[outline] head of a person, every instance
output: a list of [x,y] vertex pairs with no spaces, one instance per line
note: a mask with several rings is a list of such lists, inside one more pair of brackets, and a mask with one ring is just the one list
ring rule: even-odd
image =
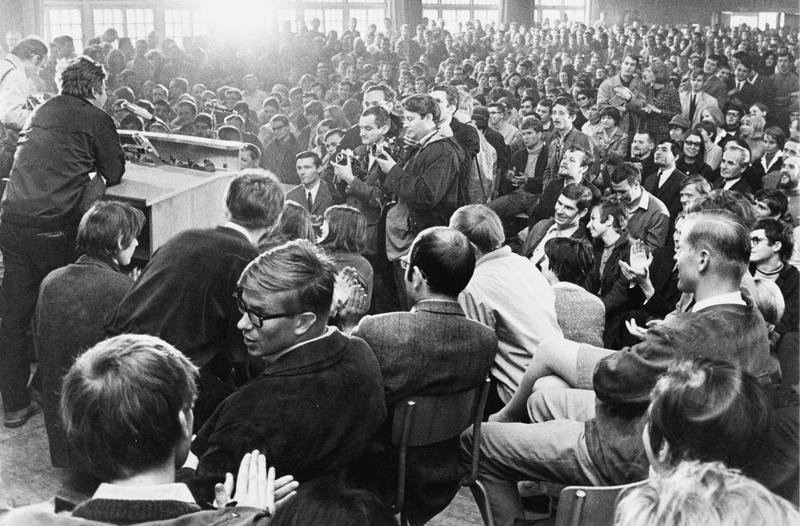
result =
[[409,298],[415,302],[433,295],[439,295],[455,299],[467,285],[472,277],[476,262],[475,252],[467,237],[460,231],[447,227],[431,227],[420,232],[413,242],[409,252],[401,261],[405,267],[405,287]]
[[410,96],[403,100],[402,104],[403,112],[403,125],[405,130],[409,137],[416,140],[420,140],[433,131],[439,123],[441,115],[439,106],[435,100],[429,95],[416,94]]
[[[719,282],[734,284],[737,289],[750,261],[750,230],[740,216],[726,209],[720,207],[716,209],[707,209],[697,213],[690,213],[684,222],[680,240],[680,248],[675,255],[678,272],[678,289],[684,292],[694,292],[702,280],[709,278]],[[703,206],[703,201],[699,200],[689,209]]]
[[200,113],[195,116],[192,122],[192,128],[194,136],[210,138],[213,131],[213,122],[211,116],[205,113]]
[[447,120],[451,119],[453,115],[458,108],[458,90],[452,86],[439,84],[440,85],[434,85],[429,91],[430,96],[435,100],[438,105],[440,110],[441,120]]
[[551,119],[553,107],[553,102],[548,99],[541,99],[536,106],[535,111],[536,114],[543,123],[548,123]]
[[478,256],[492,252],[500,248],[505,240],[504,230],[499,216],[488,206],[480,204],[465,205],[456,210],[450,218],[449,227],[463,233],[478,251]]
[[607,130],[612,130],[618,126],[621,118],[619,110],[617,108],[610,106],[605,106],[599,111],[600,123],[603,128]]
[[259,167],[261,158],[261,152],[258,146],[246,142],[240,152],[240,169],[255,169]]
[[585,175],[589,170],[593,160],[591,154],[578,146],[572,146],[563,154],[559,169],[558,175],[567,178],[569,182],[580,183]]
[[691,126],[690,121],[682,115],[678,114],[669,121],[669,135],[671,140],[677,143],[682,143],[685,139],[687,133]]
[[314,151],[304,151],[296,154],[296,169],[299,180],[304,186],[308,187],[313,185],[319,181],[322,167],[322,162],[319,156]]
[[276,225],[267,234],[263,236],[259,243],[259,250],[262,252],[291,240],[298,239],[304,239],[313,243],[316,242],[316,237],[311,216],[307,209],[301,204],[291,200],[286,200]]
[[778,184],[778,188],[791,191],[800,188],[800,155],[795,154],[784,157],[781,169],[781,177]]
[[60,91],[62,95],[70,95],[88,100],[95,106],[101,108],[106,104],[107,96],[105,82],[107,74],[103,65],[83,56],[71,61],[64,69],[61,74]]
[[356,208],[345,205],[335,205],[328,208],[325,212],[321,238],[319,246],[327,251],[355,253],[360,253],[364,247],[367,224],[364,215]]
[[[641,175],[640,168],[635,163],[621,163],[614,168],[610,175],[611,190],[623,204],[629,205],[639,199],[643,192],[641,184]],[[659,148],[671,146],[660,145]]]
[[702,69],[698,69],[693,71],[690,75],[690,88],[693,93],[698,93],[702,91],[706,78],[706,74]]
[[522,119],[519,127],[524,145],[528,148],[534,148],[539,144],[542,138],[543,128],[541,121],[536,116],[527,116]]
[[765,152],[771,155],[774,154],[783,149],[786,141],[786,137],[782,129],[776,126],[770,126],[765,129],[762,139],[764,143]]
[[632,156],[643,159],[651,153],[655,147],[655,143],[652,136],[649,132],[640,132],[635,134],[631,143],[631,150]]
[[230,182],[226,195],[225,202],[229,220],[247,229],[257,230],[262,229],[271,229],[276,223],[282,211],[284,202],[284,192],[279,182],[275,176],[266,171],[258,169],[247,169],[242,171]]
[[784,263],[791,257],[794,246],[794,238],[791,225],[779,219],[771,218],[766,218],[757,220],[750,233],[751,250],[750,257],[750,263],[760,264],[770,262],[775,263],[779,262]]
[[294,497],[278,510],[270,523],[273,526],[296,526],[306,524],[327,524],[331,526],[396,526],[397,522],[391,511],[372,493],[365,490],[348,488],[326,479],[303,484]]
[[[643,438],[650,465],[657,472],[668,471],[684,461],[719,462],[751,474],[760,460],[759,453],[766,445],[773,415],[767,394],[754,377],[735,364],[702,357],[675,362],[658,381],[652,391]],[[686,350],[689,355],[697,353]]]
[[381,106],[390,113],[394,108],[394,103],[396,95],[393,89],[387,85],[381,83],[367,88],[364,94],[362,102],[364,109],[374,106]]
[[99,343],[77,358],[64,378],[61,391],[61,417],[74,461],[86,471],[107,482],[124,480],[163,466],[172,459],[176,468],[181,466],[187,457],[191,441],[193,421],[192,409],[198,393],[198,370],[182,352],[155,336],[126,334],[114,337]]
[[590,235],[594,239],[600,239],[607,232],[621,232],[627,224],[628,215],[625,203],[622,202],[617,198],[613,196],[604,199],[592,207],[588,227]]
[[724,150],[720,166],[720,176],[726,180],[734,180],[740,178],[743,172],[747,167],[749,162],[750,152],[744,147],[736,145],[730,145]]
[[576,104],[565,97],[559,97],[553,102],[552,113],[553,128],[564,135],[572,129],[576,111]]
[[593,196],[591,190],[582,184],[570,183],[565,185],[556,201],[554,209],[554,218],[555,224],[559,230],[564,230],[578,226],[579,222],[588,212],[593,200]]
[[656,147],[654,155],[654,163],[660,167],[665,168],[670,168],[674,167],[675,163],[681,152],[681,146],[677,143],[671,140],[664,140]]
[[546,242],[544,248],[545,257],[541,264],[541,270],[546,279],[552,284],[559,282],[567,282],[583,286],[589,273],[593,267],[594,255],[587,243],[570,237],[555,237]]
[[358,122],[362,142],[366,145],[376,144],[382,141],[389,132],[391,125],[391,115],[383,106],[370,106],[363,111]]
[[269,123],[273,138],[277,141],[284,141],[288,139],[291,133],[289,119],[283,114],[277,114],[270,118]]
[[274,355],[300,342],[320,336],[324,332],[331,306],[336,272],[334,263],[307,240],[296,239],[270,249],[260,255],[245,268],[237,284],[236,301],[242,316],[237,326],[243,333],[245,345],[250,356],[263,358],[268,362],[274,359]]
[[648,526],[656,524],[667,524],[674,526],[767,526],[779,524],[795,524],[800,522],[800,514],[789,502],[775,494],[758,482],[721,462],[704,462],[688,461],[681,463],[671,471],[649,479],[643,485],[634,487],[622,495],[616,507],[614,521],[615,526]]
[[98,201],[84,214],[79,225],[76,241],[77,251],[96,258],[115,261],[118,265],[123,266],[130,264],[134,251],[138,244],[137,238],[145,223],[145,217],[143,212],[128,203],[117,201]]
[[26,38],[21,40],[10,50],[11,54],[15,56],[22,62],[24,71],[27,77],[31,77],[37,74],[46,65],[48,53],[48,49],[45,43],[36,38]]
[[725,106],[724,111],[725,124],[728,129],[738,129],[741,120],[744,114],[744,109],[737,103],[728,102]]
[[755,277],[752,286],[748,288],[752,295],[754,304],[762,315],[767,326],[768,333],[774,330],[775,325],[780,321],[785,311],[786,303],[780,288],[774,281],[766,278],[759,277]]
[[782,191],[776,188],[764,188],[755,193],[754,199],[754,213],[758,219],[770,218],[777,219],[784,218],[788,208],[788,199]]
[[699,175],[695,175],[688,178],[683,184],[680,189],[680,201],[683,211],[685,212],[694,200],[700,197],[708,195],[711,191],[711,186],[705,178]]

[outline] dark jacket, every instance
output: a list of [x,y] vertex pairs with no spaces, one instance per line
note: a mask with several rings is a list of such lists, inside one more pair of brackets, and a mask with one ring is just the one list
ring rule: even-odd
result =
[[[336,203],[335,197],[328,184],[325,180],[320,179],[319,188],[316,196],[312,203],[312,206],[309,212],[312,216],[321,216],[328,208]],[[288,191],[286,195],[286,200],[291,200],[296,202],[308,210],[307,202],[307,192],[304,186],[301,184]]]
[[681,187],[688,177],[676,167],[661,187],[658,187],[659,177],[658,171],[645,178],[643,184],[644,189],[659,199],[665,204],[673,223],[675,218],[682,209],[680,201],[680,191]]
[[[550,228],[555,222],[554,218],[544,219],[535,224],[530,230],[519,252],[519,254],[525,257],[530,258],[535,250]],[[580,221],[578,227],[570,237],[585,242],[591,249],[591,239],[585,225]]]
[[602,242],[596,244],[595,251],[594,264],[587,277],[585,287],[588,291],[598,295],[602,299],[605,306],[607,317],[621,309],[627,302],[628,281],[624,279],[619,265],[620,261],[629,262],[630,252],[630,244],[627,234],[622,234],[612,248],[611,253],[601,273],[600,268],[604,246]]
[[[745,177],[741,177],[734,185],[729,188],[729,190],[739,192],[743,194],[752,194],[753,192],[752,188],[748,182]],[[720,177],[712,183],[712,189],[720,189],[724,188],[725,183],[725,179]]]
[[648,476],[648,464],[642,441],[642,430],[652,388],[676,358],[690,358],[701,357],[724,360],[738,365],[758,378],[765,380],[774,367],[770,360],[766,326],[760,312],[746,296],[747,305],[716,305],[695,313],[689,312],[670,315],[662,322],[648,329],[643,342],[614,353],[598,362],[593,377],[593,387],[597,396],[596,417],[585,423],[586,442],[590,458],[604,476],[608,484],[622,484],[642,480]]
[[11,223],[44,228],[77,225],[84,211],[84,193],[89,187],[89,172],[95,172],[105,178],[107,187],[120,183],[125,170],[125,158],[113,120],[108,114],[81,98],[68,95],[59,95],[49,100],[35,110],[21,132],[14,163],[2,202],[2,220]]
[[[383,378],[384,392],[390,416],[372,448],[373,453],[364,470],[370,479],[369,486],[376,490],[390,505],[396,492],[396,474],[397,452],[391,445],[391,419],[394,406],[403,399],[415,395],[431,395],[461,392],[478,386],[488,374],[497,352],[497,338],[493,330],[475,321],[468,320],[457,301],[424,301],[416,304],[410,312],[399,312],[365,317],[353,333],[367,342],[377,357]],[[407,508],[413,523],[420,524],[433,517],[449,504],[459,487],[459,481],[463,474],[458,465],[459,447],[458,436],[450,440],[428,446],[412,448],[408,458]]]
[[52,465],[56,467],[67,467],[71,465],[66,438],[59,414],[60,392],[62,380],[75,358],[83,352],[105,338],[104,322],[113,312],[134,283],[129,277],[121,273],[118,266],[111,261],[83,255],[74,263],[51,272],[43,281],[39,291],[34,324],[34,338],[39,364],[38,374],[41,376],[44,414]]
[[275,363],[267,366],[263,373],[240,388],[223,402],[197,434],[191,449],[199,457],[199,465],[191,486],[199,503],[213,500],[213,482],[224,480],[224,472],[235,472],[243,455],[255,448],[265,454],[278,473],[292,475],[301,483],[327,475],[335,474],[365,453],[372,438],[386,418],[382,376],[378,362],[369,346],[363,340],[334,332],[309,342],[280,357]]
[[[565,185],[565,178],[558,177],[549,181],[546,185],[539,201],[530,214],[528,225],[531,227],[541,220],[553,217],[555,210],[555,205]],[[597,200],[602,196],[600,191],[594,184],[584,181],[580,183],[591,190],[594,199]]]
[[[536,194],[541,194],[544,188],[543,181],[544,172],[547,166],[549,153],[547,144],[543,144],[542,148],[537,159],[534,171],[535,174],[533,178],[527,178],[524,189],[529,193]],[[511,169],[524,174],[528,159],[528,150],[524,148],[514,152],[511,157]]]
[[284,184],[299,184],[300,182],[296,169],[296,154],[301,151],[301,147],[298,141],[291,133],[286,143],[281,143],[276,140],[272,140],[265,148],[261,163],[262,167],[274,173],[280,180]]

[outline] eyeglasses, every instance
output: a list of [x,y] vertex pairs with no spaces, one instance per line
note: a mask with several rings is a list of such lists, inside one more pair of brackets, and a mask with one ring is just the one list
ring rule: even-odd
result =
[[684,141],[684,143],[686,146],[699,147],[701,144],[701,142],[697,141]]
[[254,327],[259,328],[263,327],[263,322],[269,320],[292,316],[302,312],[292,312],[264,315],[251,310],[243,300],[241,291],[236,291],[233,295],[237,308],[241,314],[247,315],[250,322]]

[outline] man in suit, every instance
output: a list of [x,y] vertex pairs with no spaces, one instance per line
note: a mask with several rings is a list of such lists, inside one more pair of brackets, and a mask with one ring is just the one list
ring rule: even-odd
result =
[[752,68],[749,60],[744,60],[739,62],[734,71],[734,88],[731,92],[731,97],[738,99],[746,110],[754,103],[761,100],[761,94],[757,93],[755,88],[748,80]]
[[675,162],[680,153],[680,147],[672,141],[664,141],[656,148],[654,159],[659,171],[651,174],[646,174],[643,185],[644,189],[664,203],[672,221],[682,209],[680,198],[680,188],[687,178],[685,174],[676,169]]
[[740,146],[732,144],[725,149],[720,166],[720,177],[712,183],[712,188],[737,191],[744,194],[752,194],[753,192],[751,187],[743,175],[744,170],[748,167],[750,152],[746,149]]
[[327,324],[332,301],[336,270],[332,260],[323,255],[307,240],[294,240],[263,253],[245,268],[237,284],[235,302],[241,314],[238,324],[249,356],[259,359],[265,364],[263,372],[225,399],[197,434],[191,448],[200,460],[193,481],[197,490],[206,490],[208,481],[221,481],[227,471],[234,471],[244,453],[257,449],[266,455],[279,473],[293,475],[301,482],[341,473],[349,464],[366,452],[372,438],[387,417],[380,366],[369,346],[361,339],[346,336]]
[[320,178],[322,163],[318,155],[311,151],[304,151],[297,154],[295,158],[297,175],[301,184],[290,190],[285,199],[294,201],[300,204],[308,210],[312,217],[316,216],[317,221],[329,207],[335,204],[333,194],[327,183]]
[[[422,231],[416,236],[408,255],[404,257],[406,294],[413,306],[410,312],[398,312],[364,317],[352,334],[367,342],[377,358],[383,378],[383,388],[387,405],[390,409],[403,399],[413,395],[431,395],[461,392],[478,386],[487,375],[494,360],[498,344],[494,331],[475,321],[468,320],[458,302],[458,296],[472,278],[475,267],[475,253],[469,241],[462,233],[448,227],[433,227]],[[461,473],[458,466],[458,439],[454,438],[434,445],[412,449],[409,456],[406,496],[406,509],[412,524],[422,524],[446,507],[458,489]],[[378,436],[374,447],[375,457],[369,462],[362,462],[370,485],[389,503],[396,492],[395,481],[396,451],[388,443],[391,418],[388,418],[385,433]]]
[[692,128],[699,124],[703,110],[714,107],[719,108],[717,99],[705,92],[703,88],[705,82],[706,74],[703,70],[695,70],[690,74],[689,91],[683,91],[679,94],[683,116],[689,120]]

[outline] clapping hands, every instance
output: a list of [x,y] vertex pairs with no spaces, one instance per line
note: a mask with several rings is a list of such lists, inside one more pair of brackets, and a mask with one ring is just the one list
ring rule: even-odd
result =
[[299,483],[295,481],[291,475],[284,476],[277,479],[274,467],[266,468],[266,455],[260,454],[258,450],[248,453],[243,456],[236,479],[235,490],[233,477],[232,473],[226,473],[225,484],[215,484],[215,507],[220,508],[229,504],[231,500],[235,501],[237,506],[257,508],[267,510],[271,515],[296,494]]

